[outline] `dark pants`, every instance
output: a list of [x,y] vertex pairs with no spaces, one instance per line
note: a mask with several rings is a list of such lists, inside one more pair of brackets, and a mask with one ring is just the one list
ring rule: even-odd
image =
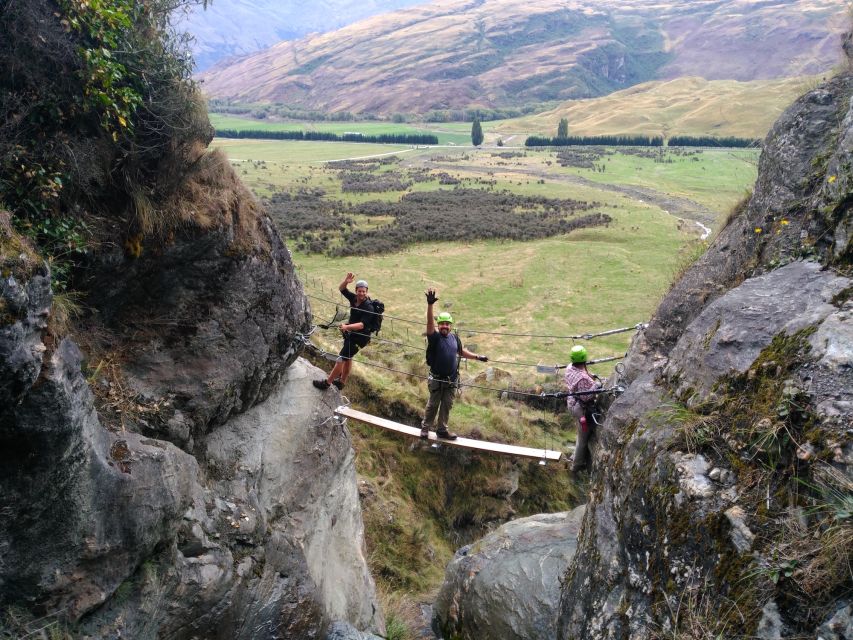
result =
[[421,426],[431,430],[437,414],[437,426],[436,431],[443,431],[447,430],[448,419],[450,411],[452,407],[457,386],[455,382],[446,381],[430,378],[428,384],[429,394],[429,399],[425,411],[424,419]]
[[[577,403],[571,410],[578,423],[575,452],[572,467],[572,471],[578,471],[587,467],[590,463],[589,442],[594,434],[595,422],[593,416],[593,407],[584,407],[581,403]],[[581,421],[582,415],[585,419],[586,425],[584,426]]]
[[344,340],[342,348],[339,354],[339,359],[352,359],[360,349],[367,345],[370,341],[370,336],[355,335],[349,331],[344,334]]

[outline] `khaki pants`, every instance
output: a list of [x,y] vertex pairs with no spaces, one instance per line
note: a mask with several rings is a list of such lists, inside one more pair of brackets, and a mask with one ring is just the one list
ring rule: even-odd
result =
[[[587,467],[590,462],[589,445],[589,440],[593,436],[595,423],[593,417],[592,407],[586,409],[579,403],[573,406],[571,410],[578,423],[575,451],[572,466],[572,471],[578,471]],[[586,419],[586,429],[582,428],[581,419],[584,415]]]
[[443,431],[447,430],[447,426],[449,414],[452,407],[456,390],[456,384],[453,382],[442,381],[431,378],[428,383],[429,397],[422,426],[428,429],[432,429],[437,414],[436,431]]

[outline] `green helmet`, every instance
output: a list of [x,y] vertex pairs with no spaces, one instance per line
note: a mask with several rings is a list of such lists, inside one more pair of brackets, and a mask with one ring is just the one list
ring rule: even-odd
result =
[[448,312],[445,311],[438,314],[436,321],[439,323],[446,322],[451,324],[454,322],[452,315]]
[[570,356],[572,363],[584,363],[587,361],[588,357],[587,351],[585,347],[580,345],[576,345],[571,349]]

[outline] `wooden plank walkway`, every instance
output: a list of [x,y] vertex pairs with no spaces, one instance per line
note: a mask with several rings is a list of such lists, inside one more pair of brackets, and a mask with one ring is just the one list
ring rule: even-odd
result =
[[[559,461],[562,455],[561,451],[557,451],[497,443],[460,437],[455,440],[446,440],[438,438],[432,430],[429,435],[429,441],[460,448],[501,455],[539,460],[554,461]],[[411,437],[420,438],[420,429],[368,414],[351,408],[347,406],[340,406],[335,410],[336,414]]]

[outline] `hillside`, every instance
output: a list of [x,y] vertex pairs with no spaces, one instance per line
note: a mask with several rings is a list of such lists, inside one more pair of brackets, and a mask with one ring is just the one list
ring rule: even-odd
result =
[[193,34],[194,40],[190,46],[198,70],[204,70],[223,58],[250,54],[284,40],[297,39],[311,33],[321,33],[337,29],[370,16],[416,4],[421,0],[323,0],[310,3],[294,2],[280,2],[273,0],[217,0],[205,8],[200,5],[193,7],[179,23],[179,28]]
[[568,119],[570,132],[574,135],[640,134],[701,135],[763,137],[777,117],[809,84],[810,80],[803,78],[742,82],[731,80],[707,80],[697,77],[686,77],[667,81],[652,81],[601,97],[567,102],[552,110],[531,116],[505,121],[495,126],[494,133],[501,135],[524,134],[554,135],[561,117]]
[[500,107],[599,96],[647,81],[688,75],[716,79],[755,80],[823,72],[839,61],[838,42],[846,12],[842,4],[829,0],[805,0],[773,5],[736,0],[721,2],[659,3],[651,5],[641,0],[578,0],[568,3],[552,0],[485,0],[473,3],[466,0],[444,0],[367,19],[339,30],[279,44],[230,64],[223,63],[200,75],[207,95],[244,102],[279,102],[311,109],[389,113],[475,106]]

